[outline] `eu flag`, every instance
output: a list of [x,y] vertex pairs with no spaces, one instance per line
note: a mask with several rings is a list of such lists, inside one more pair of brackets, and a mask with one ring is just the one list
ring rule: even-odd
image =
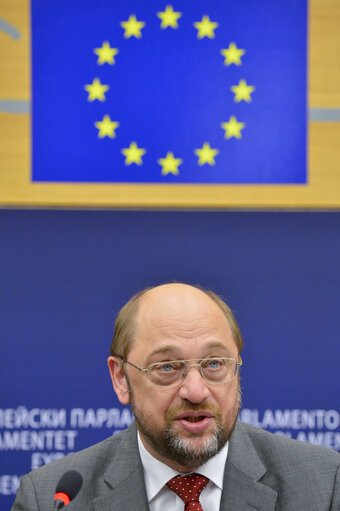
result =
[[307,125],[306,88],[307,5],[305,0],[229,0],[169,0],[99,0],[32,0],[32,84],[33,92],[32,121],[32,180],[40,182],[60,182],[214,184],[306,183],[306,129]]

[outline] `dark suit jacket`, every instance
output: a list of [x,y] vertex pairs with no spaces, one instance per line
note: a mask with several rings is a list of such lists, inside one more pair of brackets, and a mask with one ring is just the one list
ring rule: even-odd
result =
[[[220,511],[230,511],[340,511],[340,454],[334,451],[281,437],[238,422],[230,442],[226,465]],[[54,502],[53,497],[58,480],[67,470],[74,469],[81,473],[84,481],[81,491],[66,510],[93,511],[148,511],[148,506],[142,466],[137,445],[136,428],[134,422],[129,429],[87,449],[51,463],[34,471],[23,477],[12,511],[53,511]]]

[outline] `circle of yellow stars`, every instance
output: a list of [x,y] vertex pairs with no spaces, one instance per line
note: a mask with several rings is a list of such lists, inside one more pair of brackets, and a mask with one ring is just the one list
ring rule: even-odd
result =
[[[160,21],[160,28],[164,30],[168,28],[178,29],[183,13],[175,11],[172,5],[166,5],[165,10],[156,13]],[[133,37],[138,39],[142,38],[142,31],[147,24],[143,21],[138,20],[135,14],[131,14],[127,20],[120,22],[120,26],[124,30],[123,37],[127,39]],[[93,51],[97,57],[97,63],[100,67],[105,64],[116,65],[115,57],[119,54],[119,49],[111,46],[109,41],[104,41],[101,47],[95,47]],[[220,23],[212,21],[208,15],[203,15],[201,20],[193,23],[193,27],[197,30],[197,36],[199,40],[206,38],[213,39]],[[235,42],[230,42],[228,48],[221,48],[220,53],[224,58],[224,65],[229,66],[233,64],[237,66],[242,66],[242,58],[245,54],[246,50],[238,47]],[[242,131],[246,126],[245,122],[240,122],[233,114],[228,120],[219,124],[224,131],[224,139],[242,139]],[[112,139],[116,137],[116,131],[119,127],[120,123],[111,119],[110,115],[106,114],[103,119],[93,124],[98,131],[97,135],[99,139],[108,137]],[[99,78],[95,77],[91,83],[84,86],[88,94],[88,102],[97,101],[105,102],[106,98],[105,94],[109,91],[110,85],[102,84]],[[121,153],[125,158],[125,165],[135,164],[139,166],[143,164],[142,158],[147,152],[145,148],[138,147],[137,142],[132,141],[128,147],[121,149]],[[238,84],[233,85],[229,88],[234,95],[234,103],[244,101],[248,103],[252,101],[252,94],[255,90],[255,86],[248,84],[245,79],[240,79]],[[180,158],[176,158],[172,151],[168,151],[165,157],[156,160],[161,167],[161,172],[163,176],[170,174],[177,176],[179,172],[179,167],[184,161]],[[204,142],[201,148],[197,148],[193,152],[197,157],[198,167],[206,164],[211,166],[215,165],[215,158],[219,154],[219,150],[211,147],[209,142]]]

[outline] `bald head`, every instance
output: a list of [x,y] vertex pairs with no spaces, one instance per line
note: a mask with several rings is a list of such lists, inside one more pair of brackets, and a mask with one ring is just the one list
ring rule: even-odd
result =
[[199,315],[208,310],[213,310],[222,315],[222,312],[206,293],[195,287],[186,284],[178,283],[170,283],[155,287],[145,292],[140,301],[136,321],[139,324],[143,322],[143,318],[152,314],[154,316],[168,314],[169,317],[174,317],[183,318],[188,314]]
[[111,355],[118,354],[126,358],[137,335],[142,335],[147,340],[147,326],[157,323],[161,332],[162,324],[171,324],[174,331],[181,326],[187,325],[188,336],[190,334],[190,328],[189,324],[199,320],[204,322],[204,318],[217,322],[221,320],[221,315],[227,323],[239,353],[243,348],[243,342],[241,333],[234,317],[229,307],[213,291],[203,290],[197,287],[181,283],[170,283],[143,290],[133,296],[121,310],[118,315],[115,326],[113,339],[110,351]]

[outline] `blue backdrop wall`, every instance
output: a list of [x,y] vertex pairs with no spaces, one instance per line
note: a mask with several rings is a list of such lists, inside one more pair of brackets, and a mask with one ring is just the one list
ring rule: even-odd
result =
[[339,306],[340,302],[340,218],[338,213],[103,211],[25,211],[5,210],[0,213],[1,340],[0,349],[0,510],[9,510],[22,474],[53,459],[83,448],[127,426],[132,418],[129,408],[120,407],[111,387],[106,362],[112,335],[114,316],[125,301],[135,292],[143,287],[173,280],[181,280],[211,288],[224,297],[235,312],[245,339],[244,364],[242,369],[243,401],[241,419],[275,432],[340,450],[339,370],[340,348]]

